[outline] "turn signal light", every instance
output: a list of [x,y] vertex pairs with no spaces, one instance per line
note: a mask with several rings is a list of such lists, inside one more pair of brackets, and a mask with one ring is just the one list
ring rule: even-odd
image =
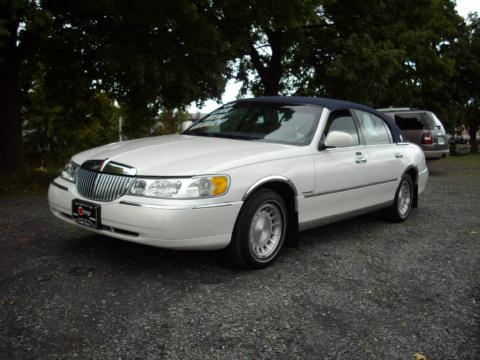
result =
[[222,194],[225,193],[228,187],[228,179],[224,176],[215,176],[210,179],[212,185],[212,193],[211,195],[217,196]]

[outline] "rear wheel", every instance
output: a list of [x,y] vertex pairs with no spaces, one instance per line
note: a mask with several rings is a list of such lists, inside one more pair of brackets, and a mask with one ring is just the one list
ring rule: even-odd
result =
[[414,200],[414,187],[412,177],[406,173],[402,178],[396,192],[395,197],[394,203],[389,210],[389,217],[391,221],[397,222],[401,222],[405,221],[408,217],[411,211]]
[[261,189],[250,196],[246,201],[238,216],[231,242],[228,248],[229,255],[234,262],[243,267],[256,269],[265,267],[269,265],[275,260],[283,245],[288,224],[287,209],[282,197],[274,191],[267,189]]

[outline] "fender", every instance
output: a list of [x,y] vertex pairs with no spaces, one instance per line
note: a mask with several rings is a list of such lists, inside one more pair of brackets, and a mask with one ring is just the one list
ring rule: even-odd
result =
[[283,182],[290,186],[294,193],[295,197],[298,196],[298,192],[293,182],[289,179],[283,176],[277,175],[273,175],[275,176],[269,176],[258,180],[249,187],[245,193],[242,198],[242,201],[245,201],[250,194],[256,189],[262,185],[269,182],[278,181]]
[[409,165],[403,172],[401,176],[402,177],[408,172],[412,170],[412,169],[415,170],[415,175],[416,175],[414,179],[413,178],[415,187],[416,186],[418,182],[418,176],[419,172],[417,166],[413,165]]

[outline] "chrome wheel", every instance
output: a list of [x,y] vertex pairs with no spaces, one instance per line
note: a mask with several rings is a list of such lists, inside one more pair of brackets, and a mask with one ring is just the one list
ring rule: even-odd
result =
[[401,185],[399,190],[398,197],[398,213],[399,213],[401,217],[406,217],[408,214],[410,210],[412,201],[413,194],[412,187],[409,181],[405,180],[404,180]]
[[259,259],[265,259],[272,255],[278,248],[284,232],[285,222],[285,216],[279,204],[273,201],[269,201],[269,202],[262,204],[257,210],[251,221],[249,231],[249,246],[253,256]]

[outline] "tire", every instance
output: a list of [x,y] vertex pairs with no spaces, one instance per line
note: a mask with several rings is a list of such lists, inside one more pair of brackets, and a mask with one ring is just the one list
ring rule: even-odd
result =
[[397,222],[404,222],[408,217],[411,211],[414,200],[415,195],[414,193],[415,189],[411,175],[406,174],[402,178],[398,187],[395,194],[394,204],[389,208],[388,217],[390,221]]
[[275,260],[285,241],[288,225],[288,212],[285,203],[279,194],[269,189],[260,189],[250,196],[244,204],[238,216],[233,233],[231,242],[227,249],[230,259],[236,264],[244,268],[251,269],[260,269],[268,266]]

